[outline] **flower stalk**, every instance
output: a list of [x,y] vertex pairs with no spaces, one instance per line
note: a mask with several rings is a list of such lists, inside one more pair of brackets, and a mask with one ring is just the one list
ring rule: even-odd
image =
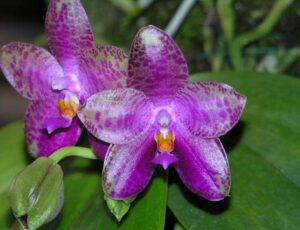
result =
[[58,150],[53,153],[50,157],[53,160],[57,163],[59,162],[63,159],[67,157],[73,156],[80,157],[88,159],[97,159],[97,158],[94,153],[90,148],[83,147],[79,147],[75,146],[76,147],[65,147]]

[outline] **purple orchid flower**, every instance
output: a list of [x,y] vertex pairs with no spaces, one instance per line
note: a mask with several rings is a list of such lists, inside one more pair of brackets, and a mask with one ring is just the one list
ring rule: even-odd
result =
[[[0,59],[0,66],[8,81],[22,96],[32,100],[25,115],[25,130],[29,151],[34,156],[48,156],[61,147],[75,145],[82,131],[82,125],[76,115],[78,109],[88,96],[105,89],[124,87],[125,82],[124,78],[127,74],[127,57],[121,49],[109,46],[95,46],[92,30],[87,16],[79,0],[51,0],[47,11],[45,27],[49,46],[53,54],[45,50],[30,44],[19,42],[13,42],[1,48]],[[101,151],[100,157],[104,157],[102,150],[107,145],[91,138],[95,150]]]
[[89,131],[98,138],[106,142],[112,143],[104,160],[103,177],[103,187],[106,194],[115,199],[125,199],[136,195],[144,189],[150,180],[156,165],[161,165],[166,169],[170,164],[174,166],[185,185],[193,192],[209,200],[215,201],[223,199],[230,191],[230,172],[225,151],[218,137],[229,131],[237,122],[245,105],[246,98],[227,85],[214,82],[205,82],[188,84],[188,68],[184,57],[174,41],[164,32],[153,26],[148,26],[141,29],[135,37],[130,51],[127,84],[128,88],[112,90],[105,90],[90,97],[85,106],[78,113],[79,117]]

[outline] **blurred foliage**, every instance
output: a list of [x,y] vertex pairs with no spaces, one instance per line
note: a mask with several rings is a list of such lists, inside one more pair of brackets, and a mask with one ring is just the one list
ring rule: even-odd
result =
[[125,5],[133,5],[129,10],[127,6],[124,10],[124,6],[116,3],[122,1],[108,0],[81,0],[87,12],[95,34],[97,43],[108,43],[122,47],[128,51],[135,34],[141,26],[153,24],[161,28],[164,28],[172,14],[175,10],[180,1],[164,1],[162,6],[159,2],[151,5],[148,9],[144,9],[135,2],[127,0],[123,2],[133,2]]
[[[275,73],[285,73],[300,77],[300,44],[299,40],[300,32],[300,1],[294,0],[255,0],[251,1],[243,0],[198,0],[188,14],[186,19],[180,23],[180,27],[174,38],[181,48],[187,59],[191,72],[204,71],[218,71],[234,69],[261,71]],[[128,51],[135,35],[141,26],[152,24],[164,29],[175,15],[176,9],[185,1],[175,0],[81,0],[86,10],[92,25],[95,35],[97,44],[110,44],[121,47]],[[269,21],[265,25],[261,25],[269,14],[273,14],[273,24]],[[45,45],[46,40],[39,38],[38,42]],[[236,48],[239,39],[245,43]]]

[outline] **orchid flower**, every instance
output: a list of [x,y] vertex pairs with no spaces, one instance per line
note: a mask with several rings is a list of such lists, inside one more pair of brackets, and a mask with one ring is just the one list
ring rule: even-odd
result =
[[[26,138],[30,153],[34,156],[48,156],[61,147],[75,145],[82,131],[82,125],[76,115],[78,109],[88,96],[104,89],[123,87],[125,82],[124,78],[127,74],[127,57],[121,49],[109,46],[95,46],[92,30],[87,16],[79,0],[51,0],[47,12],[45,25],[48,44],[52,54],[44,49],[31,44],[20,42],[13,42],[1,48],[0,59],[0,66],[9,83],[23,96],[32,101],[27,109],[24,122]],[[104,144],[91,138],[91,142],[94,143],[95,148],[105,148]]]
[[209,200],[215,201],[223,199],[230,191],[230,171],[225,151],[219,139],[223,135],[231,129],[237,122],[245,105],[246,98],[238,93],[228,85],[215,82],[188,83],[188,68],[184,56],[170,36],[154,26],[143,27],[137,34],[130,49],[128,69],[127,88],[102,91],[90,97],[85,106],[78,111],[78,116],[89,131],[98,138],[106,142],[112,143],[104,160],[103,177],[103,186],[105,193],[114,199],[124,199],[135,196],[145,188],[150,180],[156,165],[161,165],[166,169],[172,163],[185,185],[193,192]]

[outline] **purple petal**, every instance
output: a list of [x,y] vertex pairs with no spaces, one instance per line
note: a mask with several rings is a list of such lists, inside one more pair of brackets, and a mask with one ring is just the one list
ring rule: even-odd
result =
[[187,84],[186,86],[179,90],[176,96],[176,102],[177,108],[179,119],[192,134],[206,138],[211,138],[218,137],[225,134],[227,132],[236,124],[240,117],[246,102],[246,97],[241,95],[228,85],[214,82],[203,82],[201,83]]
[[51,134],[48,133],[45,127],[46,122],[51,118],[55,118],[60,116],[60,114],[55,103],[51,100],[42,100],[40,101],[35,101],[30,104],[26,112],[25,117],[25,132],[29,151],[32,155],[36,157],[41,156],[48,156],[60,148],[67,146],[71,146],[75,145],[80,136],[82,128],[79,119],[76,117],[74,118],[69,128],[62,128],[58,129]]
[[127,72],[128,64],[128,59],[125,53],[122,49],[111,46],[100,46],[96,48],[91,49],[84,53],[81,58],[80,68],[84,71],[90,82],[90,93],[93,94],[103,90],[108,89],[124,88],[126,83]]
[[17,42],[13,42],[6,45],[1,48],[0,59],[0,66],[3,72],[7,79],[14,88],[23,96],[29,99],[37,100],[38,99],[44,99],[52,95],[53,93],[51,86],[51,83],[54,77],[63,77],[63,72],[60,66],[53,56],[50,53],[43,49],[30,44]]
[[100,160],[104,160],[105,157],[109,147],[109,144],[100,140],[93,136],[94,135],[89,134],[88,136],[90,147],[91,147],[93,151],[97,156]]
[[79,0],[51,0],[48,9],[46,17],[46,31],[48,39],[48,44],[51,50],[59,61],[64,70],[66,74],[78,74],[78,65],[80,55],[84,49],[93,48],[94,40],[92,30],[86,13]]
[[153,132],[149,132],[147,135],[128,144],[124,145],[112,145],[109,149],[106,157],[104,163],[103,174],[103,187],[105,192],[111,197],[115,199],[124,199],[135,196],[142,191],[146,187],[149,182],[154,171],[155,165],[150,162],[154,156],[156,146],[153,137]]
[[158,97],[172,97],[180,87],[181,87],[186,83],[188,75],[188,68],[184,56],[179,48],[170,36],[163,31],[153,26],[148,26],[141,29],[137,34],[134,40],[130,51],[129,62],[129,66],[127,86],[133,88],[143,91],[147,96]]
[[151,125],[150,121],[153,109],[153,105],[149,99],[141,92],[137,90],[125,88],[126,89],[106,90],[98,93],[88,98],[86,105],[78,111],[78,115],[81,120],[90,133],[99,139],[112,144],[124,144],[129,142],[138,137],[148,130]]
[[53,133],[56,130],[60,128],[66,128],[70,127],[70,126],[72,122],[72,118],[65,118],[61,116],[57,117],[50,117],[45,123],[45,127],[48,133],[49,134]]
[[174,154],[165,152],[166,153],[159,153],[157,152],[153,160],[152,159],[152,163],[161,165],[165,170],[169,167],[169,165],[173,164],[178,162],[178,160],[176,156]]
[[193,192],[211,201],[217,201],[222,199],[227,196],[228,196],[230,188],[230,173],[226,154],[220,141],[218,138],[212,139],[204,139],[200,137],[191,135],[188,132],[181,134],[179,128],[176,134],[175,154],[178,159],[178,163],[174,164],[175,167],[181,179],[188,188]]

